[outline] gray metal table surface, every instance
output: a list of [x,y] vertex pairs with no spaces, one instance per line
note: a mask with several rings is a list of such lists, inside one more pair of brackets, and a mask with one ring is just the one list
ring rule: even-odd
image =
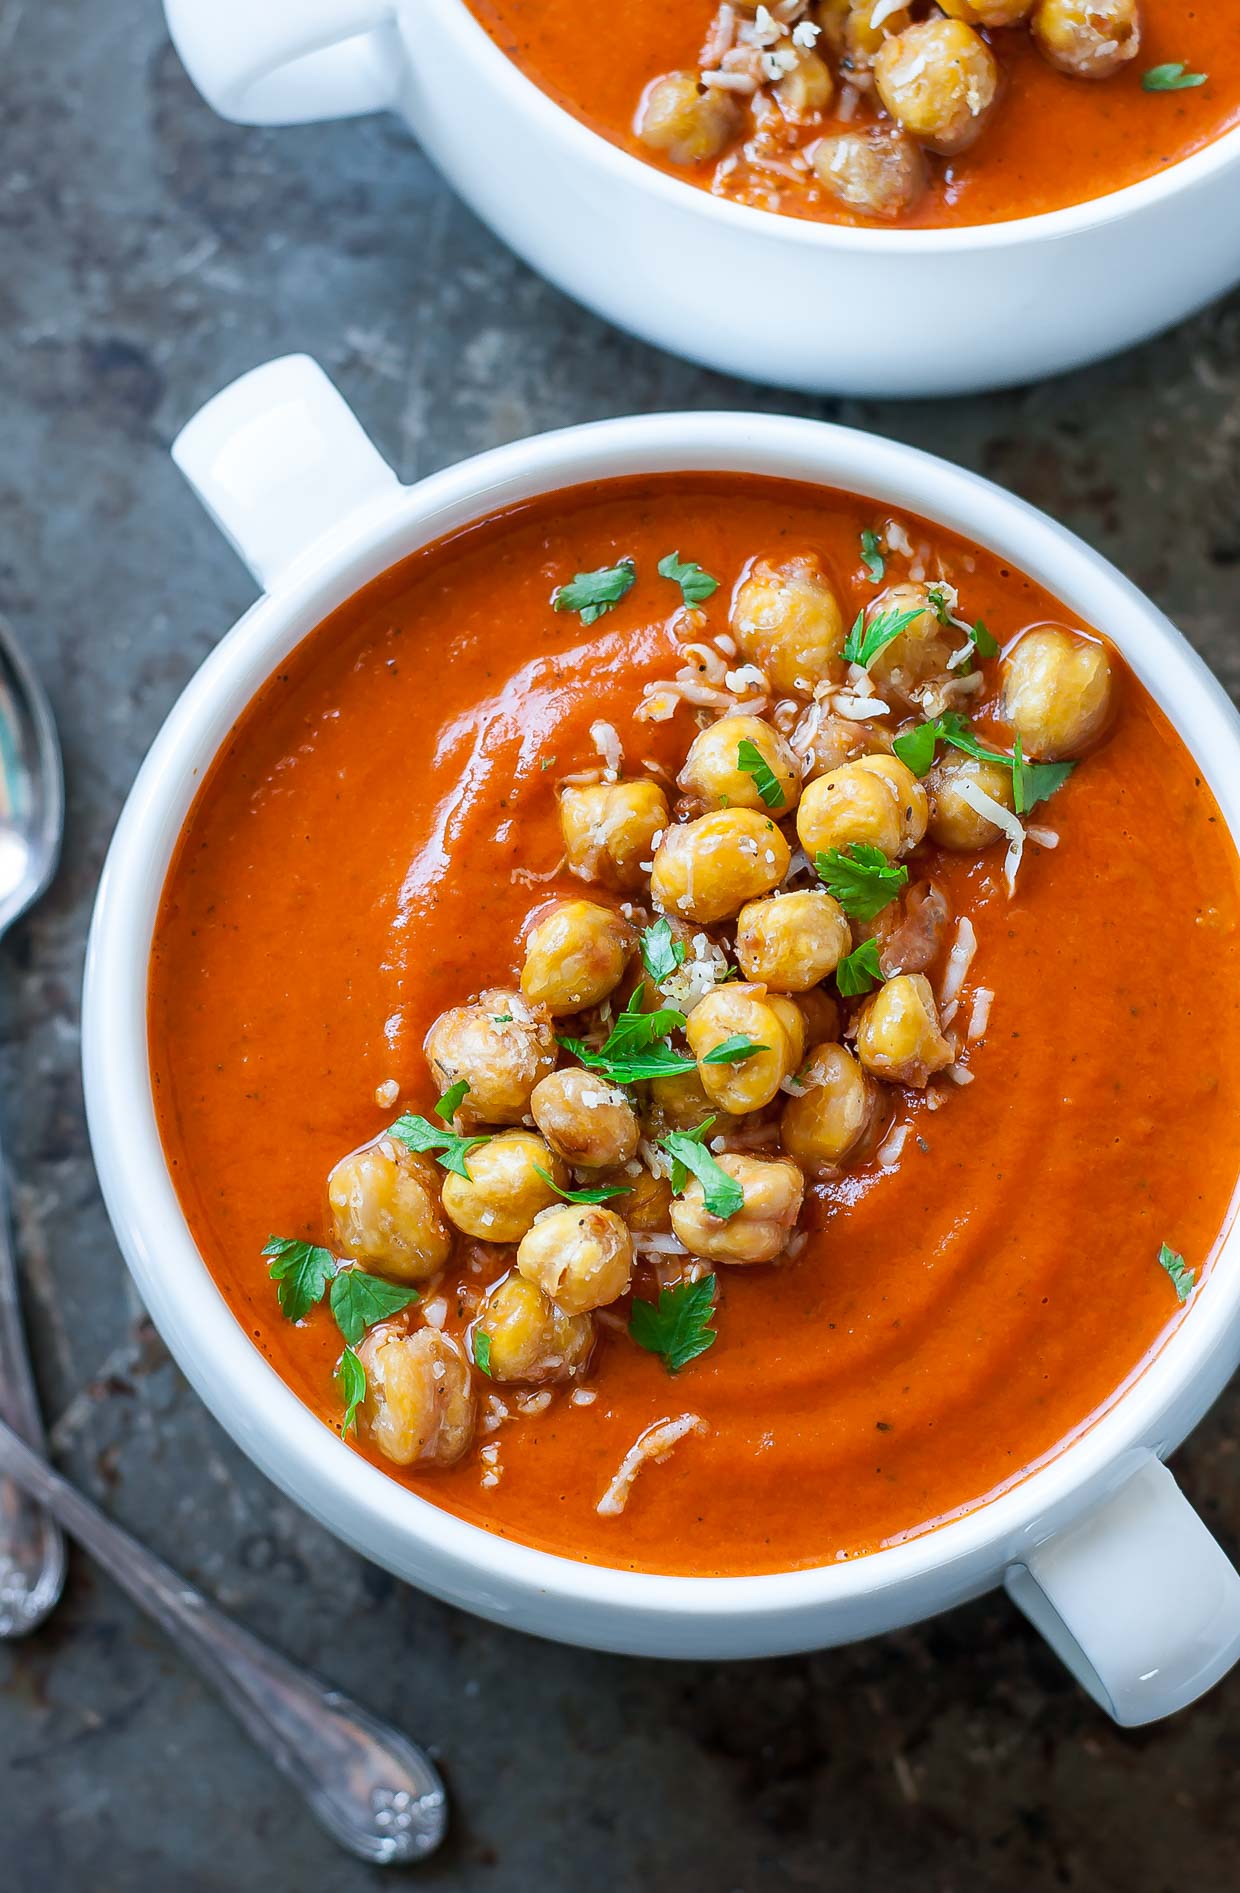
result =
[[[83,1488],[261,1634],[324,1671],[441,1754],[457,1800],[454,1838],[422,1877],[429,1888],[548,1893],[771,1893],[826,1886],[876,1893],[1231,1891],[1240,1861],[1240,1672],[1186,1717],[1134,1735],[1112,1729],[1001,1597],[900,1635],[813,1657],[731,1667],[637,1662],[564,1650],[491,1627],[404,1588],[324,1534],[253,1471],[189,1392],[136,1305],[103,1212],[86,1143],[78,1062],[79,985],[89,909],[111,828],[142,754],[188,675],[252,596],[247,578],[172,469],[167,443],[200,401],[261,358],[301,348],[321,359],[407,480],[527,431],[638,409],[757,406],[836,418],[933,448],[996,478],[1073,526],[1165,606],[1235,694],[1240,687],[1240,296],[1124,359],[1048,385],[950,405],[812,401],[715,378],[610,331],[535,278],[480,227],[392,120],[262,133],[223,125],[194,96],[166,40],[156,0],[0,0],[0,599],[49,685],[65,743],[70,813],[65,864],[52,894],[4,948],[0,977],[0,1111],[13,1169],[30,1328],[57,1458]],[[62,1611],[40,1636],[0,1651],[0,1887],[100,1893],[361,1893],[374,1874],[339,1857],[171,1651],[78,1556]],[[1240,1549],[1239,1387],[1178,1456],[1177,1473],[1225,1544]]]

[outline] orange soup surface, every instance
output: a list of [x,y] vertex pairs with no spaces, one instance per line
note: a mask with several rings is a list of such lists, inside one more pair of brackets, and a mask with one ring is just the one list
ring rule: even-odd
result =
[[[836,909],[798,838],[830,813],[825,731],[890,769],[893,731],[942,730],[934,771],[901,801],[888,855],[842,850],[885,908],[841,923],[851,965],[794,996],[805,1031],[771,1100],[701,1134],[715,1172],[788,1176],[789,1122],[820,1040],[863,1088],[871,1114],[840,1161],[818,1164],[796,1143],[797,1192],[772,1261],[735,1259],[753,1220],[712,1221],[688,1172],[655,1241],[640,1235],[631,1286],[585,1317],[579,1371],[507,1384],[481,1373],[477,1327],[519,1249],[456,1229],[409,1304],[353,1338],[365,1361],[385,1335],[446,1360],[468,1403],[468,1439],[453,1464],[392,1465],[362,1409],[352,1443],[427,1499],[486,1530],[581,1561],[643,1571],[726,1575],[814,1566],[890,1544],[976,1506],[1036,1466],[1101,1412],[1184,1317],[1231,1214],[1240,1095],[1240,948],[1236,854],[1212,798],[1167,720],[1112,651],[1108,721],[1020,820],[1030,828],[1012,884],[1008,837],[945,848],[946,780],[974,748],[1011,755],[1011,654],[1031,627],[1058,626],[1091,663],[1108,649],[1030,579],[943,531],[858,498],[777,481],[695,474],[597,485],[520,508],[405,560],[337,610],[267,682],[217,758],[194,804],[165,885],[149,977],[150,1054],[166,1156],[195,1240],[239,1323],[324,1425],[341,1428],[343,1336],[327,1289],[299,1322],[284,1318],[263,1252],[272,1235],[320,1248],[341,1277],[350,1263],[327,1193],[328,1173],[400,1120],[431,1125],[450,1070],[430,1071],[422,1043],[435,1020],[498,989],[516,996],[532,923],[585,898],[628,933],[626,980],[600,1010],[556,1014],[546,1031],[563,1070],[603,1043],[644,969],[634,949],[659,923],[647,869],[669,842],[658,834],[626,897],[568,871],[559,802],[568,789],[635,781],[662,786],[674,831],[703,819],[757,823],[764,840],[745,871],[775,873]],[[919,619],[865,668],[830,654],[819,691],[780,695],[746,664],[745,582],[810,572],[847,627],[886,636],[896,606],[929,591],[954,667],[918,683],[908,638],[939,633]],[[731,697],[755,707],[760,741],[796,743],[806,779],[783,798],[756,766],[732,797],[672,780]],[[712,1276],[711,1340],[676,1371],[630,1335],[634,1309]],[[736,911],[700,928],[673,905],[657,939],[721,942],[710,1004],[771,1001],[737,966]],[[929,996],[924,1068],[887,1066],[875,1008],[896,992]],[[610,1173],[614,1216],[674,1120],[638,1081],[620,1088],[642,1115],[642,1156]],[[599,1512],[626,1454],[650,1428],[688,1416],[682,1435]],[[622,574],[600,612],[551,608],[553,589],[598,571]],[[703,1072],[714,1085],[757,1079],[762,1053],[743,1046]],[[435,1198],[468,1188],[431,1153],[406,1160]],[[895,921],[938,915],[919,948]],[[659,1055],[684,1060],[685,1032],[670,1024]],[[984,778],[1006,802],[1013,768]],[[558,1167],[579,1192],[591,1175]]]
[[[1026,217],[1088,201],[1161,172],[1240,124],[1240,0],[1183,6],[1176,0],[1104,0],[1087,10],[1076,0],[1044,0],[1030,10],[1015,0],[950,0],[951,22],[919,0],[900,9],[878,0],[799,0],[765,9],[697,0],[671,8],[661,0],[629,0],[620,15],[597,0],[467,0],[501,49],[554,101],[621,148],[727,199],[786,214],[835,222],[923,227],[984,224]],[[881,48],[911,30],[904,52]],[[987,26],[1006,11],[1015,23]]]

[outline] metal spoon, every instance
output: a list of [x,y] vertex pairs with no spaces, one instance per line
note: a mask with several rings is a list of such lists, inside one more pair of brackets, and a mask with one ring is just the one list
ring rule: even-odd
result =
[[[7,624],[0,618],[0,938],[41,896],[55,873],[65,818],[60,750],[50,708],[38,680],[28,666]],[[0,1637],[17,1638],[36,1628],[57,1604],[66,1572],[64,1541],[54,1522],[9,1481],[0,1479]],[[46,1445],[23,1329],[3,1157],[0,1152],[0,1416],[37,1448]]]
[[250,1736],[301,1793],[322,1825],[349,1852],[373,1865],[417,1864],[434,1853],[446,1833],[448,1808],[445,1786],[429,1757],[406,1738],[343,1695],[284,1659],[213,1607],[206,1598],[104,1516],[6,1426],[0,1422],[0,1465],[86,1548],[140,1608],[154,1618],[236,1714]]

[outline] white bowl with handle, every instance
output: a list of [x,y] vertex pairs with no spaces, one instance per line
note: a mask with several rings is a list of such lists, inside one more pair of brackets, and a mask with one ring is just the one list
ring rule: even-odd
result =
[[1180,319],[1240,281],[1240,128],[1152,178],[1076,207],[989,226],[909,230],[844,227],[776,215],[719,199],[620,150],[551,101],[505,56],[459,0],[164,0],[172,36],[191,78],[216,111],[239,122],[272,125],[390,109],[404,116],[423,146],[475,211],[541,274],[612,321],[651,342],[731,374],[811,391],[898,396],[947,395],[1037,379],[1122,349]]
[[363,1459],[295,1397],[235,1318],[197,1250],[169,1175],[156,1125],[146,1030],[147,971],[162,883],[196,790],[239,715],[299,641],[376,574],[443,535],[538,495],[622,476],[699,471],[769,475],[863,493],[892,508],[928,516],[1029,573],[1086,623],[1102,626],[1185,739],[1240,842],[1240,721],[1218,684],[1167,620],[1106,562],[1060,526],[988,482],[902,445],[833,426],[783,417],[702,413],[621,419],[537,437],[488,452],[406,489],[373,447],[335,389],[305,356],[262,366],[223,392],[190,423],[172,450],[179,465],[264,592],[201,666],[161,729],[126,804],[107,860],[91,933],[84,1004],[84,1062],[90,1131],[107,1206],[138,1288],[176,1360],[218,1419],[273,1481],[344,1539],[403,1578],[470,1610],[534,1633],[604,1649],[663,1656],[746,1657],[822,1647],[867,1636],[938,1612],[1002,1583],[1116,1720],[1141,1724],[1189,1703],[1240,1657],[1240,1578],[1161,1462],[1213,1401],[1240,1360],[1240,1231],[1234,1226],[1176,1328],[1102,1415],[1021,1482],[962,1517],[901,1544],[821,1569],[729,1578],[656,1576],[586,1565],[510,1542],[449,1514]]

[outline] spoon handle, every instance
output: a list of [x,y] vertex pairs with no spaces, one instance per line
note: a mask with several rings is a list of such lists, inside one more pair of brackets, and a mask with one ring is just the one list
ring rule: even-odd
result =
[[[59,1601],[65,1574],[65,1541],[53,1520],[12,1481],[0,1475],[0,1638],[18,1638],[37,1628]],[[44,1434],[23,1326],[3,1154],[0,1150],[0,1417],[35,1447],[44,1449]]]
[[0,1423],[0,1462],[26,1491],[41,1502],[147,1614],[153,1617],[233,1710],[251,1738],[297,1788],[323,1826],[347,1851],[372,1864],[410,1864],[427,1858],[442,1841],[447,1821],[447,1796],[442,1781],[430,1759],[411,1742],[339,1692],[291,1664],[214,1608],[201,1594],[109,1520],[10,1430]]

